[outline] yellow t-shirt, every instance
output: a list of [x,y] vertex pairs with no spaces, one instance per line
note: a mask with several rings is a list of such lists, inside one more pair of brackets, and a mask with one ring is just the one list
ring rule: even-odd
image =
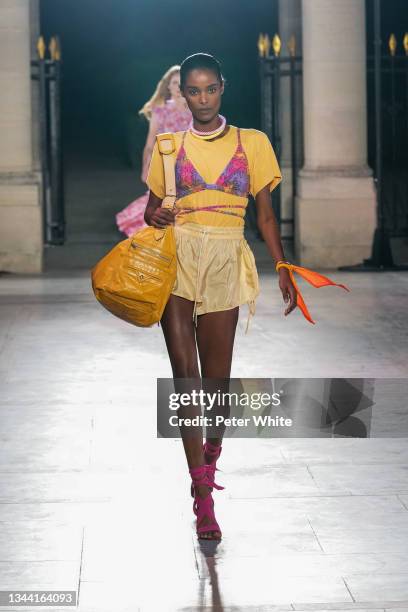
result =
[[[206,183],[210,184],[215,183],[234,154],[238,144],[237,127],[230,125],[228,133],[221,138],[213,141],[198,139],[188,131],[184,141],[184,145],[187,156]],[[260,190],[269,184],[270,192],[278,185],[282,177],[275,153],[267,135],[263,132],[255,129],[241,128],[240,132],[242,145],[248,160],[250,183],[250,192],[254,198]],[[223,204],[237,204],[247,206],[248,198],[211,189],[204,190],[184,196],[176,201],[176,206],[180,208],[186,207],[190,208]],[[191,222],[205,225],[218,226],[240,226],[244,225],[245,208],[236,208],[232,209],[239,217],[212,211],[200,211],[179,215],[175,223]],[[164,173],[162,161],[156,141],[154,146],[147,179],[147,183],[151,191],[162,200],[165,195]],[[183,132],[175,132],[176,156],[181,146]]]

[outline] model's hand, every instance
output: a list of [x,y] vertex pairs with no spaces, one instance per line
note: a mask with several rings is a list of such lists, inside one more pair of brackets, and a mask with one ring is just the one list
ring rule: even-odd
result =
[[289,300],[289,304],[284,313],[286,316],[296,308],[297,304],[297,293],[295,288],[291,280],[288,268],[283,267],[279,269],[279,286],[281,290],[284,301],[286,304]]
[[147,172],[147,168],[144,168],[140,176],[142,182],[145,183],[146,183],[148,171]]
[[156,208],[152,214],[150,218],[150,225],[155,226],[153,227],[163,228],[170,224],[174,224],[175,220],[176,212],[168,208],[164,208],[160,206],[160,207]]

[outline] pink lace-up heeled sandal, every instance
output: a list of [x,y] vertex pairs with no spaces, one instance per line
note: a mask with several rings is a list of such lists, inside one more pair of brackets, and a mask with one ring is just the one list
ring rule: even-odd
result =
[[[220,540],[222,536],[221,530],[216,520],[214,513],[214,503],[211,490],[206,497],[201,497],[196,491],[195,486],[205,485],[219,489],[225,488],[218,485],[209,477],[207,465],[202,465],[189,470],[191,476],[194,493],[193,511],[197,518],[196,525],[196,530],[198,538],[206,533],[213,532],[218,532],[217,535],[200,539],[213,540]],[[200,525],[204,517],[209,517],[209,523]]]
[[[222,446],[217,446],[207,441],[203,445],[203,449],[204,455],[208,455],[208,456],[212,457],[211,463],[206,465],[207,471],[211,480],[214,481],[215,477],[215,471],[219,469],[216,468],[216,463],[220,455],[222,450]],[[191,496],[194,497],[194,487],[192,482],[191,487]],[[210,491],[212,492],[212,487],[210,487]],[[221,489],[225,489],[222,486]]]

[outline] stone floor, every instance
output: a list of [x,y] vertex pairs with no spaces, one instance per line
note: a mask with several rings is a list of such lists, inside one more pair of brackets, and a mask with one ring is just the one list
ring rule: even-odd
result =
[[[351,610],[408,610],[408,437],[357,439],[226,439],[217,480],[227,488],[215,493],[217,517],[225,535],[220,546],[199,545],[195,537],[187,468],[180,439],[156,439],[155,378],[171,376],[160,328],[138,329],[112,317],[94,300],[87,270],[68,270],[36,276],[0,275],[0,438],[0,590],[64,589],[78,592],[80,612],[192,611]],[[274,274],[261,273],[262,293],[248,335],[244,334],[247,310],[242,309],[237,335],[232,377],[362,377],[406,379],[408,371],[406,305],[408,293],[408,276],[403,273],[324,273],[351,288],[350,294],[336,287],[313,288],[300,282],[315,325],[308,323],[297,309],[287,318]],[[389,411],[385,395],[379,408],[393,423],[398,413]],[[406,394],[401,394],[398,415],[407,416]]]

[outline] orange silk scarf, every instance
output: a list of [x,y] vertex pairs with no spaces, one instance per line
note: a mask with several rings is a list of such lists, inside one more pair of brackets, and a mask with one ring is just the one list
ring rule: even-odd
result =
[[310,315],[294,277],[294,272],[296,272],[308,282],[312,285],[317,288],[328,285],[332,285],[340,287],[347,291],[351,291],[345,285],[336,283],[329,279],[329,278],[309,269],[284,262],[278,262],[276,266],[276,272],[282,267],[286,267],[289,271],[290,278],[297,292],[297,304],[307,320],[314,324],[315,324]]

